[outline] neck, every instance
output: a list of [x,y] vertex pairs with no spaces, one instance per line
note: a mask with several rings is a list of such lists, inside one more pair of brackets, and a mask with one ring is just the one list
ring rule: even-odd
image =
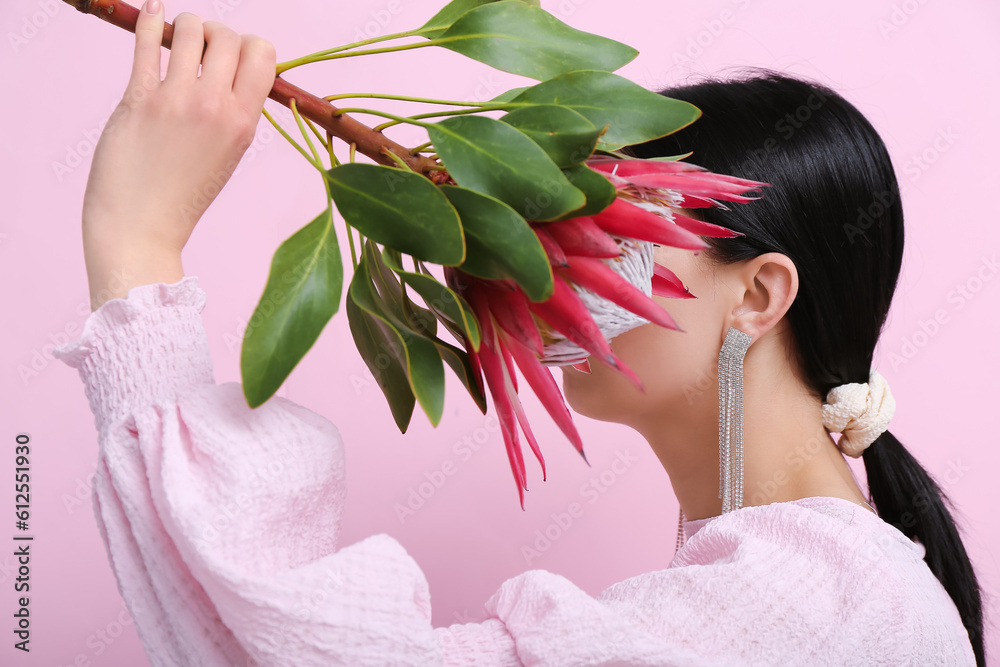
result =
[[[760,371],[748,355],[745,361],[743,450],[744,462],[743,506],[757,506],[815,496],[840,497],[867,507],[865,499],[836,443],[822,424],[821,402],[806,391],[801,383],[786,370],[779,373]],[[719,453],[717,384],[713,382],[698,397],[684,397],[681,409],[660,411],[633,425],[646,439],[666,470],[685,516],[689,521],[721,514],[722,501],[719,497]],[[767,363],[766,368],[786,368]]]

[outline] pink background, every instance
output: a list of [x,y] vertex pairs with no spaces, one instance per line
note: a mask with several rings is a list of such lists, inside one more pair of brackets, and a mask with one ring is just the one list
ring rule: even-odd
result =
[[[869,117],[889,145],[903,191],[908,227],[903,275],[875,363],[898,399],[892,430],[938,479],[961,514],[966,544],[982,577],[990,625],[1000,571],[996,556],[997,385],[1000,279],[994,267],[1000,243],[996,217],[980,206],[996,196],[994,157],[1000,153],[997,130],[1000,7],[991,1],[849,0],[835,7],[782,0],[715,0],[708,2],[543,0],[543,6],[572,26],[625,41],[641,53],[619,73],[649,88],[735,65],[762,65],[817,78],[841,92]],[[128,78],[134,36],[76,12],[58,0],[14,0],[0,9],[4,79],[2,184],[6,212],[0,221],[4,361],[0,381],[4,445],[0,456],[5,544],[11,545],[13,436],[28,431],[33,438],[32,483],[32,651],[29,658],[13,650],[10,631],[4,629],[0,663],[30,665],[139,665],[148,663],[118,593],[91,511],[89,481],[96,461],[96,433],[77,373],[51,357],[51,346],[77,336],[89,307],[78,220],[92,149]],[[396,537],[424,568],[431,587],[435,625],[478,620],[483,603],[504,580],[532,567],[561,573],[592,594],[625,577],[666,566],[673,554],[678,509],[667,477],[640,437],[626,428],[578,417],[593,468],[587,468],[530,395],[524,399],[549,463],[549,482],[531,466],[525,513],[519,509],[496,422],[482,416],[450,375],[444,421],[435,430],[420,412],[405,437],[394,428],[385,402],[354,347],[341,311],[279,393],[335,421],[346,438],[350,486],[344,545],[380,531]],[[192,236],[183,261],[210,296],[204,314],[219,382],[239,380],[240,335],[264,287],[272,254],[281,242],[323,209],[323,187],[308,165],[262,118],[257,141]],[[266,37],[277,46],[279,62],[363,37],[418,27],[442,2],[286,0],[281,6],[248,0],[166,0],[167,19],[184,10]],[[527,81],[445,51],[425,50],[311,65],[286,76],[316,94],[377,91],[481,101]],[[584,512],[529,563],[522,552],[574,501]],[[0,609],[8,629],[15,602],[12,547],[2,546],[0,554]],[[401,522],[396,511],[420,485],[435,477],[444,484],[423,486],[424,504]],[[416,132],[396,135],[409,146],[423,141]],[[988,652],[1000,650],[996,631],[990,627]],[[584,490],[591,479],[603,480],[601,493]],[[610,468],[618,457],[631,463],[617,474]],[[477,452],[460,443],[482,442]]]

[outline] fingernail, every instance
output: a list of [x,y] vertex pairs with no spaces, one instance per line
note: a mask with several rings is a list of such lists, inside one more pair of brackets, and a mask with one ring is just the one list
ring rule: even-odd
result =
[[150,14],[157,14],[160,8],[161,4],[160,0],[146,0],[144,7],[145,11]]

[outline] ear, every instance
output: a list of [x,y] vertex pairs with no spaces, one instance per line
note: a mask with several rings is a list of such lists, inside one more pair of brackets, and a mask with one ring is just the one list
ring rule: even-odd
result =
[[752,341],[756,341],[777,325],[793,302],[797,293],[798,285],[798,278],[796,266],[785,254],[771,252],[755,257],[739,269],[735,277],[737,290],[742,292],[742,298],[732,311],[730,325],[751,335]]

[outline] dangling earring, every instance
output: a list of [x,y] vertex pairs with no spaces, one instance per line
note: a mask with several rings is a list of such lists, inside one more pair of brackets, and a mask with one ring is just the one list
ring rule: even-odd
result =
[[[719,439],[720,481],[719,498],[723,500],[722,513],[741,508],[743,501],[743,361],[752,339],[750,335],[731,326],[720,350],[718,366],[719,408]],[[679,513],[678,530],[675,551],[680,549],[686,541],[683,535],[684,514],[682,508]]]
[[725,513],[743,507],[743,361],[752,339],[751,335],[730,326],[720,351],[718,365],[719,409],[719,437],[720,481],[719,498],[723,500],[721,513]]

